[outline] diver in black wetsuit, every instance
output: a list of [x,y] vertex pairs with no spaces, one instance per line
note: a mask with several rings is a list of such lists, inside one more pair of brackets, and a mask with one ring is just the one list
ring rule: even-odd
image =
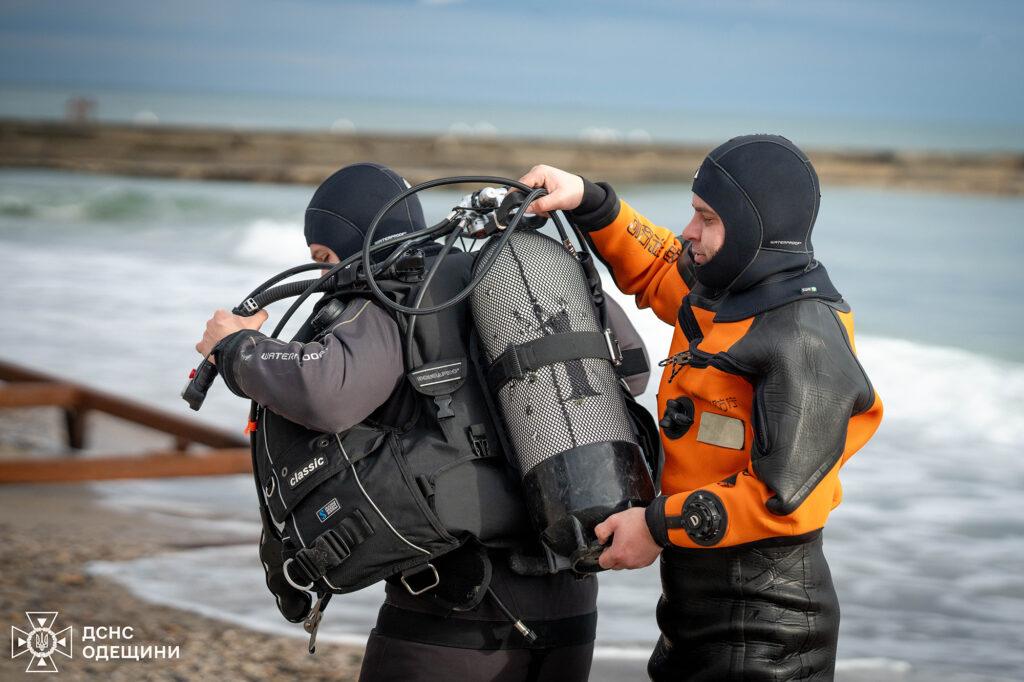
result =
[[[387,582],[385,602],[368,640],[360,681],[411,680],[584,681],[589,676],[596,623],[597,577],[578,578],[569,573],[529,577],[516,574],[508,566],[509,549],[488,549],[493,593],[539,635],[536,643],[528,643],[491,599],[483,599],[474,609],[458,611],[442,606],[427,596],[413,596],[396,580]],[[231,390],[304,427],[329,433],[341,432],[408,397],[400,390],[405,374],[400,330],[394,319],[369,298],[351,300],[331,329],[316,342],[309,338],[305,327],[291,343],[268,338],[256,330],[267,318],[264,312],[247,319],[218,310],[197,349],[204,355],[221,341],[217,356],[218,370]],[[345,167],[320,185],[306,212],[305,232],[313,260],[333,264],[362,248],[365,229],[379,209],[408,186],[390,169],[366,163]],[[424,228],[423,212],[415,195],[387,215],[375,236],[382,238]],[[608,314],[623,349],[643,345],[622,310],[611,303]],[[634,395],[644,391],[647,373],[626,379]]]

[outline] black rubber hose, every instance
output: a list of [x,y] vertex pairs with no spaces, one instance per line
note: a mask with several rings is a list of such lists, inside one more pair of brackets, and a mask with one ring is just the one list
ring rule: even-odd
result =
[[288,269],[275,275],[254,289],[244,300],[256,297],[270,287],[287,278],[298,273],[316,269],[322,269],[331,264],[316,262],[313,263],[305,263]]
[[[357,253],[334,265],[318,280],[307,288],[288,309],[272,333],[271,338],[277,338],[281,333],[285,325],[294,313],[309,296],[315,292],[320,282],[326,281],[342,269],[366,256],[367,251],[365,244],[362,253]],[[432,241],[438,234],[446,232],[450,226],[450,222],[446,219],[433,226],[411,233],[399,235],[403,240],[398,250],[407,250],[418,244]],[[372,245],[369,250],[371,254],[380,250],[392,247],[399,243],[399,238],[394,238]],[[391,259],[386,259],[383,263],[387,263]]]
[[526,211],[518,211],[499,239],[498,244],[487,257],[487,261],[478,265],[476,275],[459,294],[440,304],[426,308],[418,308],[403,305],[391,300],[380,287],[370,269],[370,247],[373,235],[384,215],[394,206],[409,196],[424,190],[442,185],[477,183],[492,183],[515,187],[528,193],[522,204],[528,207],[532,202],[547,193],[544,188],[531,188],[525,184],[491,176],[456,176],[422,183],[408,189],[394,198],[380,210],[367,229],[362,253],[367,285],[381,304],[395,311],[408,315],[434,314],[459,303],[470,295],[492,268],[498,256],[524,216]]
[[[421,283],[413,306],[418,309],[421,305],[430,284],[437,272],[444,259],[453,247],[455,240],[459,238],[461,233],[457,230],[451,230],[441,250],[437,255],[428,272]],[[414,367],[412,354],[414,334],[418,316],[413,316],[408,321],[405,336],[405,347],[404,354],[407,367]]]
[[268,289],[246,299],[255,303],[256,308],[253,312],[241,311],[234,313],[239,315],[248,316],[254,314],[255,310],[260,310],[280,300],[300,295],[310,286],[316,285],[314,291],[325,292],[334,288],[334,283],[329,280],[325,281],[310,279],[282,284]]
[[[362,251],[334,265],[319,279],[290,283],[269,289],[275,284],[295,274],[325,267],[325,263],[306,263],[281,272],[261,284],[233,311],[237,314],[250,315],[272,303],[293,296],[299,296],[281,318],[270,338],[278,338],[286,324],[305,300],[315,291],[327,291],[335,286],[332,278],[344,268],[361,260],[367,283],[379,301],[394,310],[413,316],[409,322],[405,360],[411,365],[411,345],[417,315],[437,313],[467,298],[493,266],[500,252],[525,215],[525,210],[519,210],[502,235],[489,260],[479,267],[477,274],[460,294],[441,304],[425,309],[419,308],[428,287],[443,260],[461,233],[457,230],[448,231],[453,225],[450,219],[412,233],[398,236],[404,238],[398,247],[380,264],[373,264],[371,258],[373,253],[400,243],[397,237],[372,245],[372,236],[384,215],[399,202],[411,195],[430,188],[456,184],[474,184],[491,183],[515,188],[528,194],[521,205],[527,207],[547,191],[542,188],[532,188],[520,182],[494,176],[458,176],[425,182],[410,188],[394,199],[375,216],[367,232]],[[444,233],[449,233],[445,245],[425,278],[412,309],[390,300],[376,282],[375,273],[382,272],[413,246],[432,241]],[[182,393],[194,411],[199,409],[216,374],[213,366],[205,357]],[[551,212],[555,225],[564,242],[570,241],[556,212]],[[585,238],[575,224],[570,221],[584,252],[589,252]]]

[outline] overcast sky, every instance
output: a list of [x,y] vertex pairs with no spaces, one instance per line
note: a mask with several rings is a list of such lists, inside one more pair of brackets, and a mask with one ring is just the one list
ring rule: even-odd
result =
[[597,0],[486,2],[440,0],[353,2],[303,0],[207,0],[70,2],[42,0],[0,1],[0,82],[8,84],[344,97],[512,101],[526,94],[535,101],[619,108],[712,111],[1016,123],[1024,123],[1024,2],[879,1],[713,0]]

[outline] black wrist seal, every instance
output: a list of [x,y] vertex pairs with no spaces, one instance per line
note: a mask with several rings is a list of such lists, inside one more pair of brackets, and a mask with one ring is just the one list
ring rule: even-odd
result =
[[720,498],[712,493],[702,490],[697,490],[688,496],[683,505],[681,516],[667,519],[668,528],[684,528],[692,541],[701,546],[712,546],[721,541],[725,534],[728,521],[726,510]]

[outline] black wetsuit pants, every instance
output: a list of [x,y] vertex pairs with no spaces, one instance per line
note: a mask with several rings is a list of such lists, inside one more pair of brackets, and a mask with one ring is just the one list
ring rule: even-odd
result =
[[833,679],[839,621],[839,608],[828,565],[822,552],[821,532],[817,531],[803,536],[780,538],[734,548],[714,549],[667,548],[660,559],[663,593],[657,608],[657,618],[662,634],[648,664],[648,674],[654,682],[721,680],[770,681],[785,680],[829,680]]
[[578,579],[567,572],[538,577],[519,576],[509,569],[507,559],[501,551],[491,551],[492,572],[490,585],[496,595],[533,630],[537,641],[528,642],[489,596],[471,611],[450,611],[423,597],[412,596],[393,581],[386,584],[386,599],[367,644],[359,680],[363,682],[584,682],[589,678],[597,621],[596,604],[597,578]]
[[385,636],[372,632],[369,638],[364,656],[359,682],[478,682],[584,682],[588,679],[593,651],[593,642],[547,649],[509,649],[487,650],[450,647],[423,643]]

